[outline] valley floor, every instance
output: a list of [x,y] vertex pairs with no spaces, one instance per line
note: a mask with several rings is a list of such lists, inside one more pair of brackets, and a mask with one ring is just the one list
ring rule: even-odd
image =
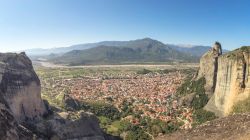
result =
[[[184,128],[191,127],[192,119],[192,109],[177,108],[173,96],[176,92],[176,89],[182,84],[186,77],[194,74],[197,65],[193,64],[184,64],[182,65],[113,65],[83,66],[77,67],[59,66],[47,65],[46,67],[39,65],[35,65],[35,69],[41,81],[42,89],[42,98],[48,100],[51,105],[64,111],[62,101],[66,94],[75,100],[81,102],[85,102],[81,109],[92,112],[99,118],[101,126],[107,133],[118,136],[126,135],[130,132],[133,138],[136,135],[142,139],[146,136],[148,140],[153,136],[155,137],[173,131],[179,127]],[[130,129],[135,129],[134,132],[128,130]],[[176,119],[178,115],[179,120]]]
[[33,61],[33,65],[38,66],[49,68],[99,68],[97,67],[105,68],[103,67],[110,68],[114,68],[125,67],[123,68],[134,67],[134,68],[143,67],[141,68],[146,67],[153,68],[153,69],[158,67],[167,68],[172,68],[176,67],[181,68],[198,68],[199,66],[199,64],[197,63],[175,63],[171,64],[167,63],[147,63],[143,64],[139,63],[131,64],[126,64],[120,65],[122,64],[112,65],[88,65],[70,66],[58,64],[56,64],[46,61]]

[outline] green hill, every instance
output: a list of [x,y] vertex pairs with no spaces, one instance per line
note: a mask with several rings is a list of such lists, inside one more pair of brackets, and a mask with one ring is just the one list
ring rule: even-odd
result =
[[62,56],[51,59],[54,63],[58,63],[72,65],[98,64],[115,64],[138,63],[161,62],[191,62],[198,61],[198,58],[178,51],[158,41],[148,38],[138,40],[130,41],[123,44],[125,46],[119,46],[117,45],[113,46],[109,46],[103,45],[88,49],[84,50],[74,50],[64,54]]

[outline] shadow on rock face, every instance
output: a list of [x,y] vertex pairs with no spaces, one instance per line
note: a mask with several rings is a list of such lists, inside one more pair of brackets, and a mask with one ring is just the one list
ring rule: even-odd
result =
[[33,133],[37,135],[38,138],[47,139],[58,139],[60,140],[65,139],[88,140],[117,140],[121,138],[110,136],[112,135],[105,134],[101,128],[99,126],[99,122],[97,118],[92,114],[81,111],[75,112],[68,112],[70,111],[66,112],[54,113],[55,114],[49,116],[45,119],[41,121],[35,122],[27,122],[23,125],[28,128],[32,128]]

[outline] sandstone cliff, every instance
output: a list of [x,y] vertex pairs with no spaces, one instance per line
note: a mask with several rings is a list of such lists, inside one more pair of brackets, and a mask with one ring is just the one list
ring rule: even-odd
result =
[[41,116],[46,113],[46,109],[44,104],[41,98],[41,89],[40,82],[36,74],[33,69],[32,64],[29,58],[24,53],[18,54],[10,53],[8,54],[0,54],[0,94],[4,99],[5,103],[10,109],[14,116],[17,121],[21,122],[27,119],[34,119],[37,117]]
[[234,105],[239,101],[246,99],[250,94],[250,72],[249,74],[250,68],[249,66],[250,62],[250,56],[249,58],[250,52],[250,47],[243,47],[241,48],[236,50],[229,53],[223,55],[218,58],[218,70],[217,74],[216,81],[215,91],[213,96],[209,101],[205,108],[207,110],[215,112],[218,116],[225,116],[229,114],[232,110],[233,105]]
[[222,50],[221,45],[220,43],[216,42],[212,48],[211,50],[210,50],[201,57],[200,62],[200,66],[198,74],[196,78],[197,80],[203,77],[207,80],[206,81],[205,87],[206,93],[209,97],[213,94],[215,87],[216,83],[216,79],[218,67],[218,57],[222,54]]
[[47,112],[45,108],[44,104],[40,96],[40,82],[36,74],[33,69],[31,62],[28,58],[24,53],[18,54],[10,53],[8,54],[0,54],[0,139],[5,140],[32,139],[33,135],[31,131],[22,126],[20,123],[26,120],[33,120],[40,117]]
[[[195,113],[193,115],[194,119],[200,117],[200,119],[204,119],[206,122],[191,129],[187,130],[180,130],[168,135],[158,137],[157,140],[163,140],[167,139],[172,140],[185,140],[189,139],[196,140],[201,140],[205,139],[212,140],[218,140],[222,139],[227,140],[249,140],[250,136],[250,113],[231,114],[233,109],[235,105],[242,101],[249,100],[250,92],[250,47],[243,47],[235,50],[226,54],[221,54],[220,50],[221,46],[216,43],[214,47],[201,58],[200,63],[200,68],[198,73],[192,80],[188,81],[188,84],[184,84],[181,98],[186,98],[187,102],[190,102],[190,106],[195,109]],[[196,117],[196,113],[203,108],[203,103],[201,108],[196,109],[192,105],[192,103],[195,99],[197,95],[198,98],[202,97],[198,93],[204,93],[204,90],[210,98],[203,109],[214,112],[216,115],[222,117],[208,122],[207,118],[211,117],[202,112],[203,113]],[[206,84],[197,84],[202,83],[200,79],[205,79]],[[196,88],[200,88],[201,86],[203,90],[196,90]],[[247,106],[249,106],[249,101],[245,103],[247,103]],[[205,89],[202,87],[204,85]]]

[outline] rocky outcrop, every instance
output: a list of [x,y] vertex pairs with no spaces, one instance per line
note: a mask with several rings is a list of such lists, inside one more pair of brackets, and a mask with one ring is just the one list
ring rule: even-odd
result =
[[31,139],[33,138],[33,134],[32,132],[21,125],[17,123],[12,113],[4,104],[0,102],[0,140],[26,140]]
[[62,112],[53,116],[53,117],[45,121],[40,122],[30,127],[32,127],[36,134],[39,134],[41,138],[46,139],[57,139],[61,140],[65,139],[86,140],[109,140],[113,138],[107,135],[101,130],[99,126],[98,119],[92,114],[80,111],[78,112]]
[[221,45],[219,42],[216,42],[212,48],[211,50],[210,50],[201,57],[200,62],[200,66],[198,74],[196,78],[197,80],[203,77],[207,80],[206,81],[205,87],[206,93],[209,97],[212,96],[213,93],[215,88],[216,82],[216,78],[218,67],[218,57],[222,54],[222,50]]
[[250,47],[243,47],[241,48],[236,50],[229,53],[223,55],[218,58],[218,69],[216,81],[215,91],[212,98],[209,101],[205,108],[207,110],[215,112],[217,116],[225,116],[229,114],[232,110],[233,105],[234,105],[239,101],[246,99],[250,94],[250,66],[249,68],[250,60]]
[[[211,92],[209,93],[211,97],[203,109],[214,112],[216,115],[222,117],[217,119],[204,123],[193,128],[194,129],[176,131],[174,133],[163,136],[156,138],[158,140],[163,140],[167,139],[172,140],[185,140],[189,139],[196,140],[201,140],[205,139],[212,140],[218,140],[222,139],[227,140],[249,140],[250,136],[250,114],[248,113],[235,114],[229,115],[232,111],[233,107],[238,103],[243,100],[249,99],[250,93],[250,47],[243,47],[227,53],[222,55],[220,51],[221,47],[217,46],[219,47],[215,47],[207,53],[201,58],[199,74],[190,82],[197,82],[200,78],[204,77],[206,82],[205,88],[206,92]],[[194,100],[192,92],[185,96],[187,103],[183,103],[186,104],[191,102]],[[199,85],[195,85],[195,87],[202,87]]]
[[41,98],[41,90],[40,81],[34,70],[31,62],[29,58],[23,53],[18,54],[12,53],[6,54],[0,54],[0,95],[3,99],[3,101],[13,114],[14,118],[19,122],[22,122],[28,119],[34,119],[39,117],[46,113],[47,113],[45,106]]
[[79,110],[80,108],[80,103],[76,100],[75,100],[67,94],[64,94],[62,101],[64,103],[62,103],[65,109],[68,110],[72,110],[70,111],[75,110]]
[[0,136],[1,138],[5,138],[7,140],[15,140],[19,138],[18,136],[16,123],[14,118],[10,111],[8,109],[4,104],[0,103]]
[[99,125],[98,119],[94,115],[86,113],[82,111],[78,112],[73,112],[75,108],[79,109],[79,103],[68,96],[64,95],[63,99],[66,108],[73,111],[70,113],[66,112],[58,113],[52,111],[47,101],[43,101],[41,98],[41,88],[40,81],[34,70],[30,59],[23,53],[20,54],[10,53],[8,54],[0,54],[0,140],[26,140],[35,139],[50,140],[48,139],[59,140],[71,139],[78,140],[110,140],[115,138],[110,136],[109,136],[103,132]]
[[205,89],[206,93],[210,99],[204,109],[210,111],[214,112],[218,116],[225,116],[229,115],[232,111],[234,105],[250,96],[250,73],[249,75],[250,70],[249,66],[250,62],[250,47],[243,47],[222,55],[221,50],[221,45],[217,42],[211,50],[202,56],[200,63],[200,68],[198,74],[196,78],[197,79],[204,77],[206,82]]
[[15,140],[22,139],[24,140],[33,138],[33,133],[29,130],[21,125],[21,123],[27,120],[33,120],[42,116],[42,115],[48,113],[41,98],[40,90],[41,90],[40,86],[40,82],[36,74],[33,69],[32,64],[29,58],[24,53],[18,54],[11,53],[7,54],[2,54],[1,52],[0,57],[0,139],[7,140]]

